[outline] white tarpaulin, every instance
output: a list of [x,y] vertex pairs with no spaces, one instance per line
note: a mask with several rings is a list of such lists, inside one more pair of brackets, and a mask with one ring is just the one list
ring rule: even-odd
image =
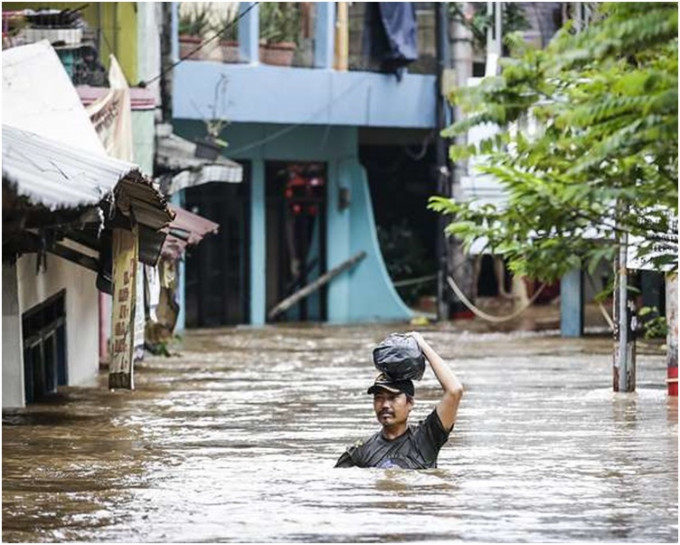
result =
[[56,53],[50,44],[45,40],[34,44],[2,50],[2,106],[3,124],[10,125],[73,147],[104,155],[106,154],[104,147],[101,143],[77,92]]
[[133,161],[133,140],[130,90],[122,70],[115,57],[111,54],[110,59],[109,81],[110,88],[107,94],[87,107],[92,123],[109,156],[130,161]]

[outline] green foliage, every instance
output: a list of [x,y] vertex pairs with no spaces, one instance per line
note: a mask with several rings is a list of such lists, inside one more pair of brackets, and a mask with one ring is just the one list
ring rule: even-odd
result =
[[264,2],[260,4],[260,38],[267,43],[274,43],[289,42],[298,43],[301,20],[300,8],[298,3],[292,2]]
[[208,9],[201,9],[182,15],[179,20],[179,35],[197,36],[202,37],[206,31],[210,31],[211,27]]
[[[474,47],[479,51],[483,51],[486,47],[486,35],[487,29],[493,25],[493,20],[492,16],[488,11],[488,7],[486,2],[474,3],[472,12],[468,14],[464,12],[464,4],[453,2],[449,4],[449,16],[465,25],[472,33]],[[504,4],[501,27],[504,34],[527,29],[529,26],[524,9],[519,3],[509,2]]]
[[482,237],[494,252],[505,254],[514,272],[549,281],[557,278],[579,263],[592,271],[602,259],[612,259],[617,253],[617,243],[624,232],[637,238],[641,255],[650,259],[657,267],[667,263],[677,270],[678,145],[677,48],[677,4],[664,3],[602,4],[596,22],[578,34],[567,24],[544,51],[528,48],[514,35],[505,40],[513,50],[513,57],[502,60],[502,75],[484,79],[479,86],[456,90],[450,98],[469,115],[441,133],[447,138],[467,132],[470,128],[487,122],[497,125],[500,133],[477,145],[452,146],[449,157],[456,162],[478,154],[486,157],[485,165],[477,170],[495,177],[507,193],[507,205],[501,208],[431,197],[430,208],[453,218],[445,231],[469,244]]
[[218,23],[213,25],[212,30],[214,34],[220,34],[220,40],[231,42],[238,42],[238,21],[231,15],[225,15],[219,19]]
[[644,306],[638,311],[638,315],[642,320],[642,327],[644,338],[648,339],[655,338],[665,338],[668,333],[668,325],[665,317],[660,315],[657,307],[650,307]]

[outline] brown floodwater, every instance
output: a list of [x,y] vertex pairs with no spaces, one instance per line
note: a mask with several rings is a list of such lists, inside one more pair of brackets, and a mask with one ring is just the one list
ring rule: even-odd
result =
[[[181,355],[168,358],[148,357],[136,366],[136,391],[107,391],[104,373],[97,388],[66,388],[50,402],[3,414],[3,542],[78,541],[158,542],[280,541],[334,542],[376,542],[456,540],[502,542],[589,541],[678,542],[678,482],[677,399],[665,395],[665,359],[658,349],[640,350],[636,394],[614,394],[611,390],[611,340],[605,336],[565,340],[553,333],[470,333],[449,326],[424,328],[424,337],[449,361],[466,387],[455,430],[439,456],[439,469],[416,471],[393,469],[332,469],[346,446],[378,429],[366,389],[376,374],[370,359],[372,347],[391,330],[389,326],[335,327],[281,327],[199,330],[187,335]],[[415,419],[424,418],[438,399],[438,386],[430,369],[416,388]]]

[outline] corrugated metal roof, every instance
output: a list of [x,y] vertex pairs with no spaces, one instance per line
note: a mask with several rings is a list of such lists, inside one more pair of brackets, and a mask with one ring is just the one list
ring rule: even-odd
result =
[[168,227],[172,232],[173,230],[186,232],[188,237],[187,241],[189,245],[198,243],[206,235],[210,233],[217,233],[219,229],[219,224],[201,216],[170,204],[170,210],[176,213],[175,217]]
[[170,205],[170,210],[175,213],[175,217],[168,227],[169,233],[164,243],[162,250],[162,255],[175,259],[179,258],[184,252],[187,245],[193,245],[197,244],[208,234],[218,232],[219,224],[175,206]]
[[134,164],[65,145],[24,130],[2,124],[2,166],[3,184],[8,181],[16,194],[26,197],[33,204],[42,205],[51,210],[97,204],[105,196],[111,192],[119,181],[139,168]]
[[243,178],[243,167],[238,163],[220,155],[214,160],[195,157],[196,143],[180,137],[172,132],[172,127],[168,124],[158,124],[156,128],[156,162],[159,167],[172,171],[182,171],[174,176],[167,192],[171,194],[181,189],[210,182],[217,182],[240,183]]

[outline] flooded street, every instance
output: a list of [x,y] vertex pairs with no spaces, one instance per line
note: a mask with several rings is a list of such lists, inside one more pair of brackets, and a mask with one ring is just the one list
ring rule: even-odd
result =
[[[425,338],[449,361],[466,388],[454,431],[439,455],[439,469],[420,471],[393,469],[332,469],[337,458],[349,444],[378,430],[367,389],[376,373],[371,361],[371,348],[392,330],[390,326],[245,328],[190,331],[180,357],[148,357],[136,367],[136,392],[108,392],[104,373],[97,388],[69,388],[51,404],[38,404],[3,417],[3,541],[114,541],[135,542],[302,541],[374,542],[462,540],[499,542],[584,541],[677,542],[678,490],[677,398],[667,398],[665,358],[659,351],[639,350],[637,394],[611,393],[611,340],[607,336],[568,340],[553,333],[468,333],[449,326],[422,329]],[[426,417],[439,396],[438,384],[430,369],[417,385],[413,421]]]

